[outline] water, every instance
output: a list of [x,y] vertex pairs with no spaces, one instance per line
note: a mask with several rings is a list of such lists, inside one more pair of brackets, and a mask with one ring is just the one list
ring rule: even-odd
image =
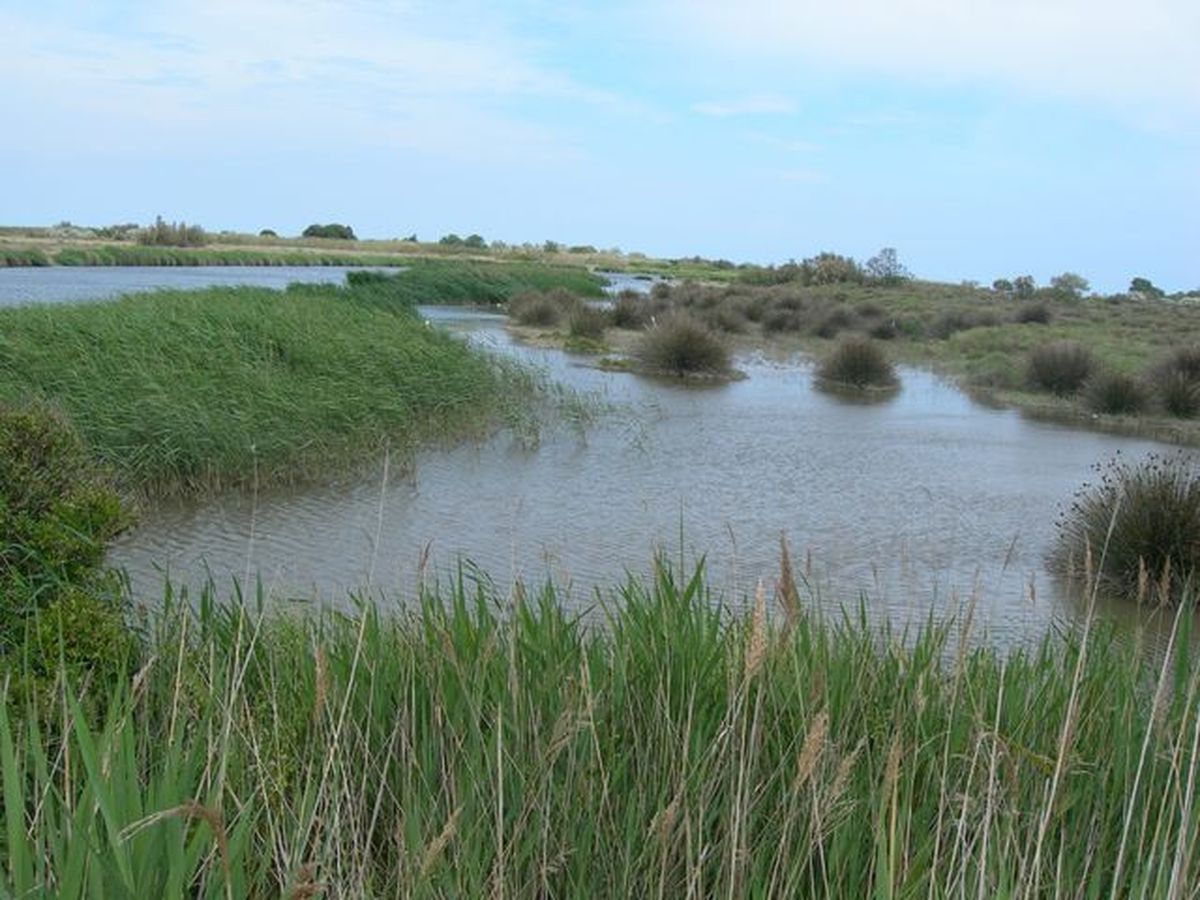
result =
[[0,307],[30,303],[78,302],[108,299],[124,294],[164,289],[189,290],[216,286],[241,285],[281,289],[294,282],[343,284],[348,267],[263,266],[131,267],[63,267],[43,268],[0,268]]
[[152,599],[160,590],[163,572],[196,585],[210,574],[222,583],[256,573],[275,594],[344,602],[349,590],[406,597],[422,574],[448,577],[467,559],[505,587],[519,577],[529,584],[549,578],[571,587],[571,602],[583,608],[594,602],[593,588],[651,568],[654,551],[690,565],[704,555],[715,586],[735,604],[778,573],[780,535],[787,536],[797,570],[807,569],[810,601],[834,609],[864,600],[870,617],[904,624],[952,614],[974,597],[979,630],[1001,645],[1023,644],[1079,620],[1082,611],[1044,569],[1056,515],[1096,464],[1118,451],[1137,457],[1156,444],[1029,421],[1014,411],[983,408],[932,374],[905,368],[900,393],[879,404],[849,403],[814,390],[811,368],[799,360],[781,364],[754,357],[739,359],[746,380],[703,388],[589,368],[585,358],[513,344],[497,315],[428,307],[423,314],[492,351],[518,357],[581,391],[593,392],[617,410],[583,432],[555,429],[532,450],[505,433],[479,445],[421,453],[410,472],[383,477],[383,469],[352,483],[168,506],[154,511],[115,547],[111,562],[126,567],[137,590]]
[[[581,433],[564,427],[545,434],[536,450],[503,433],[480,445],[421,453],[410,472],[376,473],[349,483],[169,505],[147,512],[140,526],[116,542],[110,561],[127,569],[138,596],[151,602],[160,595],[164,572],[196,586],[210,575],[221,583],[258,576],[277,594],[344,603],[350,590],[405,597],[422,574],[447,577],[468,559],[504,587],[518,577],[534,583],[548,577],[570,586],[573,603],[588,606],[595,588],[650,569],[655,551],[690,565],[703,556],[718,590],[733,604],[751,594],[760,577],[770,585],[778,567],[780,534],[787,537],[811,602],[834,610],[863,601],[870,616],[908,624],[953,613],[974,597],[979,631],[1003,646],[1035,641],[1049,629],[1074,626],[1083,606],[1048,575],[1044,563],[1057,513],[1097,464],[1118,451],[1137,457],[1156,444],[1029,421],[1014,411],[983,408],[928,372],[904,370],[902,391],[888,401],[863,406],[814,391],[811,370],[801,359],[782,364],[753,357],[738,360],[747,380],[704,388],[588,368],[586,359],[512,344],[498,315],[435,307],[422,309],[424,316],[482,346],[543,368],[551,377],[599,397],[617,410]],[[94,300],[138,290],[241,284],[281,287],[292,281],[341,282],[346,268],[279,267],[0,269],[0,304]],[[1127,604],[1113,604],[1102,613],[1142,627],[1147,618]],[[646,280],[621,276],[610,289],[649,290]]]

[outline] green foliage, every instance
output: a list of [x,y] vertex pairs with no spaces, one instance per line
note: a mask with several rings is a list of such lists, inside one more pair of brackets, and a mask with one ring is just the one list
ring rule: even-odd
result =
[[1058,524],[1059,534],[1052,561],[1060,571],[1072,576],[1097,579],[1109,589],[1137,596],[1139,600],[1178,600],[1195,586],[1195,576],[1200,573],[1200,472],[1194,458],[1181,453],[1170,456],[1149,455],[1137,464],[1118,457],[1097,468],[1098,482],[1084,486]]
[[558,325],[582,305],[580,299],[575,295],[563,289],[558,289],[547,292],[530,291],[516,295],[508,302],[508,316],[521,325],[541,327],[552,327]]
[[[526,395],[505,389],[505,378],[489,360],[448,335],[427,326],[411,313],[413,296],[438,283],[433,270],[421,268],[385,282],[342,288],[330,285],[304,285],[286,293],[254,288],[226,288],[125,297],[117,301],[67,306],[32,306],[0,310],[0,401],[42,396],[66,412],[96,457],[111,468],[128,488],[146,493],[203,491],[228,486],[324,478],[366,462],[387,444],[403,451],[422,439],[462,435],[489,426]],[[440,284],[448,293],[458,293],[455,285]]]
[[1130,283],[1129,292],[1135,293],[1154,298],[1162,298],[1166,293],[1161,289],[1155,286],[1149,279],[1142,277],[1134,277]]
[[730,361],[728,349],[719,337],[709,328],[689,314],[682,312],[673,312],[664,315],[642,335],[634,353],[638,361],[649,371],[681,375],[697,373],[704,374],[723,374],[729,370]]
[[1013,279],[1012,284],[1012,290],[1015,296],[1026,299],[1032,297],[1037,289],[1036,281],[1031,275],[1022,275]]
[[[1140,646],[1098,625],[1083,637],[1053,634],[1039,646],[1002,654],[970,645],[969,628],[875,629],[853,614],[827,622],[783,570],[779,606],[736,617],[710,591],[702,569],[691,574],[660,568],[598,596],[605,627],[591,627],[563,609],[558,591],[497,593],[486,579],[458,581],[384,607],[358,601],[351,615],[316,606],[308,617],[205,597],[168,599],[145,648],[151,663],[136,680],[106,687],[87,716],[73,682],[19,706],[8,693],[0,705],[0,893],[16,896],[309,897],[330,891],[346,897],[678,897],[842,897],[1043,896],[1058,883],[1083,896],[1168,896],[1200,881],[1193,811],[1184,800],[1199,764],[1194,743],[1200,661],[1183,651],[1159,669],[1144,664]],[[1186,617],[1175,647],[1189,646]]]
[[1053,317],[1049,306],[1042,302],[1023,303],[1017,311],[1014,317],[1015,321],[1021,324],[1048,324]]
[[1090,285],[1086,278],[1071,272],[1066,272],[1051,278],[1050,283],[1050,290],[1059,297],[1065,299],[1078,299],[1090,289]]
[[1156,394],[1164,410],[1176,418],[1193,418],[1200,414],[1200,347],[1179,347],[1150,371],[1150,377]]
[[1079,391],[1092,373],[1094,362],[1092,353],[1078,341],[1062,340],[1042,344],[1031,350],[1027,360],[1027,378],[1031,388],[1053,392],[1059,395],[1067,395]]
[[622,291],[614,301],[612,309],[612,323],[615,327],[631,330],[640,330],[648,324],[654,312],[656,304],[650,297],[631,291]]
[[357,239],[353,230],[350,226],[338,223],[322,224],[315,223],[306,227],[302,233],[302,237],[309,238],[320,238],[352,241]]
[[886,285],[897,285],[911,279],[912,275],[899,261],[897,252],[895,248],[885,247],[880,252],[866,261],[864,268],[864,274],[870,279]]
[[832,352],[822,360],[817,370],[818,383],[831,386],[847,387],[859,390],[871,388],[890,388],[896,386],[898,380],[894,367],[881,348],[872,340],[859,336],[852,336],[839,342]]
[[1134,415],[1142,412],[1147,406],[1146,393],[1137,379],[1124,373],[1105,371],[1091,377],[1085,388],[1085,399],[1089,409],[1097,413],[1115,415]]
[[42,267],[50,265],[51,261],[44,251],[34,248],[22,248],[0,247],[0,268],[9,267]]
[[[71,625],[61,632],[64,657],[73,665],[96,664],[107,659],[103,645],[111,640],[115,649],[123,632],[118,593],[100,570],[108,543],[129,524],[131,517],[74,430],[60,416],[37,404],[18,407],[0,404],[0,657],[9,654],[29,626],[46,638],[60,626]],[[37,647],[48,652],[50,644],[40,640]]]
[[167,223],[159,215],[152,225],[137,232],[137,239],[140,244],[150,246],[185,247],[198,247],[208,243],[208,237],[204,229],[197,225],[190,225],[185,222]]

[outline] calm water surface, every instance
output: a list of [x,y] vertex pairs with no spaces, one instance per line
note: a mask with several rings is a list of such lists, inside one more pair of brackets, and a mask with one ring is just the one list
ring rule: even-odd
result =
[[497,353],[518,357],[581,391],[593,392],[617,410],[581,432],[565,428],[545,434],[535,450],[504,433],[481,445],[422,453],[408,474],[376,474],[353,483],[160,508],[116,546],[111,561],[127,568],[137,590],[151,599],[160,592],[163,573],[193,584],[258,575],[276,594],[341,602],[352,589],[401,598],[418,582],[421,559],[441,578],[467,559],[504,587],[519,577],[528,583],[550,578],[571,586],[572,602],[583,606],[593,601],[593,588],[650,568],[655,550],[692,564],[702,556],[725,599],[736,602],[778,571],[780,534],[787,536],[798,569],[808,569],[812,602],[834,609],[864,601],[871,616],[908,624],[946,615],[975,597],[977,625],[995,642],[1021,644],[1081,618],[1081,609],[1046,572],[1044,562],[1058,512],[1098,462],[1118,451],[1136,457],[1157,445],[1029,421],[1015,412],[983,408],[928,372],[903,370],[903,388],[892,400],[866,405],[846,402],[814,390],[810,368],[800,360],[783,365],[755,357],[738,360],[747,380],[701,388],[588,368],[583,358],[513,344],[496,315],[428,307],[423,314]]
[[82,267],[64,266],[39,268],[0,268],[0,307],[30,303],[75,302],[108,299],[124,294],[164,289],[189,290],[216,286],[243,285],[281,289],[293,282],[320,283],[343,283],[348,267],[263,266],[133,267]]

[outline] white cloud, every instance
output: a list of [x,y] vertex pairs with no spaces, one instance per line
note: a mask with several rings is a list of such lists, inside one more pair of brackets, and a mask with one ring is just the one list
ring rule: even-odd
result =
[[751,66],[768,58],[775,66],[837,65],[852,70],[952,83],[975,82],[1019,90],[1035,97],[1062,97],[1131,110],[1150,104],[1159,112],[1176,109],[1193,115],[1200,105],[1200,4],[1193,0],[937,0],[844,0],[840,3],[786,0],[663,0],[661,34],[682,33],[684,41],[702,40],[709,53],[728,54]]
[[366,138],[440,154],[492,158],[509,153],[568,158],[577,152],[562,129],[533,124],[505,107],[527,100],[562,101],[619,109],[622,100],[578,84],[557,71],[538,65],[533,52],[483,15],[463,15],[435,5],[317,0],[208,0],[204,3],[109,7],[79,0],[38,10],[0,11],[0,80],[62,116],[70,112],[129,123],[130,140],[145,140],[144,132],[155,125],[162,131],[197,139],[260,134],[335,142],[345,135],[358,145]]
[[693,104],[692,109],[701,114],[714,117],[724,117],[754,115],[773,115],[790,114],[795,112],[796,106],[790,99],[777,95],[753,95],[731,100],[706,101]]

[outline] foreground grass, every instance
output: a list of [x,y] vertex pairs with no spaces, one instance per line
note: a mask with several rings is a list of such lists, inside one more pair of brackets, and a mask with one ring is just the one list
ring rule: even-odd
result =
[[388,446],[403,448],[421,440],[453,437],[491,425],[515,403],[511,382],[488,359],[425,324],[405,305],[379,301],[377,295],[329,286],[306,286],[288,293],[242,287],[150,294],[101,303],[10,308],[0,311],[0,399],[17,403],[37,399],[63,410],[97,458],[113,470],[124,487],[149,494],[204,490],[249,483],[266,484],[329,476]]
[[748,620],[732,619],[708,595],[701,572],[686,580],[662,568],[650,582],[635,581],[605,595],[606,626],[589,629],[564,613],[553,590],[505,598],[467,578],[395,615],[364,603],[353,613],[273,614],[255,604],[173,601],[150,627],[137,673],[110,685],[64,673],[42,690],[23,690],[19,665],[9,666],[0,721],[5,826],[0,837],[0,891],[9,895],[213,897],[508,896],[1188,896],[1200,878],[1195,790],[1200,763],[1200,665],[1170,647],[1161,668],[1097,628],[1007,657],[967,647],[968,622],[900,637],[872,631],[863,621],[823,622],[802,613],[785,570],[777,611],[760,602]]

